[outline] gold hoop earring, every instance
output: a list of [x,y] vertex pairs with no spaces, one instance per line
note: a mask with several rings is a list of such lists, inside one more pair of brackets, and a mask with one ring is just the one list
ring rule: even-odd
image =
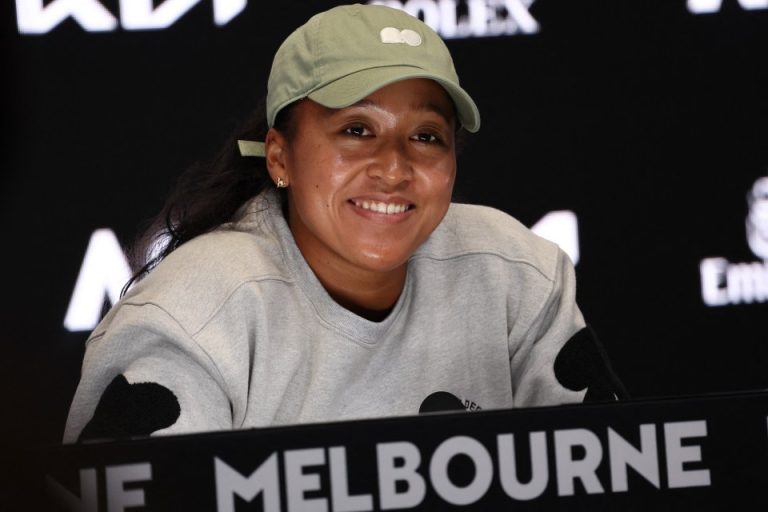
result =
[[277,188],[287,188],[288,184],[284,181],[282,177],[278,177],[277,180],[276,184]]

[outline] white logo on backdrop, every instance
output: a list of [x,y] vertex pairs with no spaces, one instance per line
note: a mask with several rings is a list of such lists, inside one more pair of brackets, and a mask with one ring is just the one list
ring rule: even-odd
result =
[[113,305],[119,298],[122,288],[130,278],[131,272],[127,259],[113,231],[109,229],[97,229],[92,235],[89,241],[76,283],[64,321],[64,327],[70,331],[80,331],[93,329],[99,321],[105,298]]
[[384,5],[403,10],[416,17],[423,19],[426,24],[446,39],[527,34],[534,34],[540,31],[540,25],[528,10],[535,0],[368,0],[368,4]]
[[[43,34],[50,31],[68,18],[72,18],[87,31],[92,32],[114,31],[120,25],[127,30],[155,30],[167,28],[202,0],[166,0],[155,6],[154,0],[120,0],[119,13],[119,20],[97,0],[54,0],[46,4],[43,0],[16,0],[16,10],[19,32],[23,34]],[[214,22],[220,26],[225,25],[243,11],[247,4],[247,0],[212,0]]]
[[752,252],[764,261],[733,263],[722,257],[713,257],[702,260],[700,264],[701,286],[703,301],[709,306],[720,306],[732,304],[763,302],[768,301],[768,177],[761,177],[756,180],[747,196],[747,201],[749,209],[746,220],[746,239]]
[[[64,327],[69,331],[89,331],[95,328],[100,318],[105,300],[112,304],[118,300],[122,288],[132,275],[128,261],[113,231],[106,228],[95,230],[90,238],[64,321]],[[530,229],[535,233],[558,244],[568,255],[575,265],[579,259],[579,238],[577,217],[573,212],[565,210],[549,212]],[[150,248],[150,258],[158,254],[166,240],[160,240],[156,245]]]
[[768,176],[757,179],[748,195],[749,212],[746,221],[746,231],[748,244],[754,254],[764,260],[768,260]]
[[[114,14],[98,0],[15,0],[18,29],[21,34],[45,34],[70,18],[88,32],[103,32],[114,31],[121,27],[126,30],[159,30],[167,28],[203,0],[119,0],[119,14]],[[369,4],[386,5],[403,10],[422,19],[444,38],[462,38],[527,34],[534,34],[540,31],[540,25],[528,10],[535,0],[371,0]],[[214,22],[219,26],[226,25],[246,8],[248,0],[212,0]]]
[[[687,7],[690,12],[696,14],[705,14],[719,12],[722,6],[723,0],[687,0]],[[745,10],[751,10],[768,9],[768,0],[737,0],[738,4]]]

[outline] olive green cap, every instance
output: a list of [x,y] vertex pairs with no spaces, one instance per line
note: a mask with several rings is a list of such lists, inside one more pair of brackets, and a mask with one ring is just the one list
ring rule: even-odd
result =
[[480,125],[480,116],[474,101],[460,86],[449,50],[438,34],[417,18],[403,11],[385,6],[356,4],[339,6],[316,15],[288,36],[276,53],[268,80],[267,119],[269,126],[273,126],[277,113],[285,106],[306,97],[328,108],[343,108],[357,102],[384,86],[404,79],[425,78],[434,80],[445,89],[455,104],[460,124],[470,132],[476,132]]

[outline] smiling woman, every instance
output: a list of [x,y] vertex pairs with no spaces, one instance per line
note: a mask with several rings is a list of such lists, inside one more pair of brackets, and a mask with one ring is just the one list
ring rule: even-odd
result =
[[462,130],[477,131],[481,122],[475,103],[460,85],[448,50],[438,35],[414,17],[384,6],[341,6],[315,16],[286,39],[274,57],[265,109],[231,140],[212,164],[193,169],[182,181],[159,216],[165,246],[141,265],[125,294],[89,337],[81,380],[70,411],[64,439],[113,438],[410,414],[435,410],[519,407],[615,398],[621,392],[576,305],[574,270],[562,249],[534,235],[510,216],[490,208],[450,203],[455,179],[457,139]]

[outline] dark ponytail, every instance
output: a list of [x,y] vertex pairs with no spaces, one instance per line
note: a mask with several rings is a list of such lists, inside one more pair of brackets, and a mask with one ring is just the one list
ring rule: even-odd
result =
[[[170,193],[160,213],[151,221],[130,252],[133,275],[123,288],[121,296],[135,283],[141,279],[174,250],[186,242],[198,236],[211,231],[230,220],[234,213],[247,201],[272,184],[268,174],[264,158],[240,156],[237,139],[264,141],[268,130],[263,99],[245,122],[232,134],[212,160],[195,164],[182,174]],[[294,129],[290,120],[290,106],[282,109],[274,126],[290,139]]]

